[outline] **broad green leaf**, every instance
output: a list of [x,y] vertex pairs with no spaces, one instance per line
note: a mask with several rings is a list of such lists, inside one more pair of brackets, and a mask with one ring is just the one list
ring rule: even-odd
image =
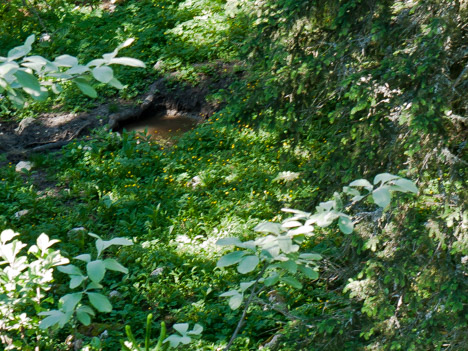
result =
[[88,297],[91,304],[94,307],[100,312],[111,312],[112,310],[112,306],[108,299],[104,295],[97,293],[87,292]]
[[322,259],[322,256],[320,254],[310,253],[302,253],[304,254],[300,254],[299,257],[300,259],[309,260],[318,260]]
[[32,49],[31,44],[28,44],[28,39],[25,44],[14,48],[9,51],[7,55],[9,61],[12,61],[27,55],[31,50]]
[[292,274],[294,274],[297,272],[298,266],[293,260],[289,260],[280,263],[280,266],[288,271]]
[[180,342],[181,337],[175,334],[170,336],[163,341],[164,343],[169,342],[171,347],[173,348],[177,348],[181,342],[181,340]]
[[239,294],[238,294],[236,295],[235,295],[230,298],[228,303],[231,309],[234,310],[235,310],[240,307],[243,301],[243,295]]
[[288,253],[292,252],[292,242],[291,238],[284,236],[280,236],[282,237],[278,237],[277,241],[280,248],[284,253]]
[[389,181],[394,180],[400,178],[399,176],[394,175],[387,173],[381,173],[383,174],[378,174],[374,179],[373,183],[376,185],[381,182],[384,184],[385,183]]
[[372,191],[373,187],[371,183],[368,180],[364,179],[359,179],[354,181],[349,184],[350,187],[363,187],[369,191]]
[[75,57],[68,55],[62,55],[58,57],[52,62],[58,66],[63,67],[73,67],[78,65],[78,59]]
[[62,307],[61,309],[65,312],[73,312],[75,309],[77,304],[81,301],[83,293],[79,292],[80,293],[74,293],[65,295],[59,299]]
[[298,227],[304,225],[300,222],[295,220],[286,220],[286,221],[282,223],[282,227],[285,228],[291,228]]
[[275,272],[264,280],[264,284],[267,286],[272,286],[279,282],[280,276]]
[[351,234],[353,231],[354,226],[352,221],[350,217],[347,215],[341,214],[338,221],[338,225],[342,233],[343,232],[345,234]]
[[294,288],[298,289],[302,289],[302,285],[296,278],[289,276],[285,276],[280,278],[280,281]]
[[101,260],[96,260],[88,263],[86,267],[87,269],[87,273],[92,282],[99,283],[104,277],[106,269],[104,262]]
[[98,289],[102,289],[104,287],[100,284],[92,281],[87,285],[86,290]]
[[301,273],[303,273],[307,278],[312,279],[318,279],[319,275],[318,272],[309,267],[301,265],[300,264],[298,268]]
[[38,81],[36,77],[33,75],[21,70],[17,70],[14,74],[17,79],[18,82],[27,93],[33,96],[40,96],[41,94],[41,86]]
[[19,235],[19,233],[15,233],[13,230],[9,229],[2,231],[0,235],[0,240],[3,244],[9,241],[13,238]]
[[128,273],[128,269],[122,265],[114,259],[110,259],[110,258],[104,260],[104,264],[106,268],[106,269],[120,272],[126,274]]
[[391,199],[391,195],[388,186],[382,186],[375,190],[374,190],[372,194],[375,204],[382,208],[386,208],[390,203]]
[[108,83],[108,84],[117,89],[119,89],[119,90],[124,88],[124,86],[120,81],[115,78],[111,79]]
[[220,258],[217,264],[217,267],[221,268],[236,264],[242,259],[242,257],[246,255],[246,251],[234,251]]
[[396,180],[392,183],[402,189],[399,191],[407,192],[411,192],[416,194],[418,193],[418,189],[416,185],[411,181],[407,179],[401,178]]
[[242,258],[238,265],[237,270],[239,273],[244,274],[248,273],[254,270],[257,266],[259,262],[259,258],[257,256],[251,255],[250,256],[246,256]]
[[108,61],[101,59],[95,59],[91,61],[87,64],[85,65],[88,67],[95,67],[100,66]]
[[313,226],[308,225],[304,225],[302,226],[292,230],[288,231],[288,234],[295,236],[303,234],[310,234],[315,230]]
[[61,272],[70,275],[83,275],[80,269],[74,265],[70,264],[65,266],[59,266],[57,269]]
[[80,310],[77,310],[76,312],[76,316],[79,321],[84,325],[86,326],[90,325],[91,321],[91,318],[89,314],[84,311]]
[[128,66],[145,68],[146,66],[143,62],[137,59],[126,57],[121,57],[119,58],[112,58],[109,62],[109,64],[116,64]]
[[75,257],[75,259],[83,261],[89,263],[91,260],[91,255],[89,254],[81,254],[83,255],[79,255]]
[[106,66],[100,66],[102,67],[97,67],[92,70],[92,73],[95,79],[101,82],[106,84],[110,82],[113,78],[113,71],[110,67]]
[[242,243],[238,238],[232,237],[230,238],[223,238],[219,239],[216,243],[216,245],[223,246],[235,245],[237,246]]
[[256,232],[269,233],[280,235],[282,231],[281,224],[277,223],[269,222],[263,222],[256,226],[254,229]]
[[200,324],[196,323],[191,331],[188,332],[189,335],[199,335],[203,332],[203,328]]
[[58,242],[60,241],[58,240],[49,240],[49,237],[44,233],[42,233],[37,239],[37,245],[40,250],[43,251],[47,250],[48,248]]
[[225,292],[219,295],[221,297],[229,297],[234,296],[239,294],[240,293],[236,290],[231,290],[226,292]]
[[187,332],[189,328],[189,324],[187,323],[177,323],[179,324],[174,324],[173,327],[176,331],[183,335],[185,335]]
[[[57,324],[62,324],[62,323],[66,317],[66,314],[60,311],[56,310],[51,310],[53,311],[41,312],[37,314],[41,316],[45,315],[49,316],[47,317],[40,322],[39,327],[41,329],[46,329],[53,326]],[[63,323],[64,324],[67,322]]]
[[77,65],[64,72],[67,75],[73,76],[74,75],[81,75],[89,71],[89,69],[87,66],[81,65]]
[[248,282],[244,282],[240,283],[240,291],[243,292],[244,292],[255,283],[255,281],[252,281]]
[[95,98],[97,97],[97,93],[95,89],[90,85],[88,83],[85,79],[81,78],[74,78],[73,81],[83,93],[84,94],[90,97]]
[[82,284],[82,283],[85,279],[85,276],[81,275],[70,275],[70,281],[69,285],[70,289],[74,289]]

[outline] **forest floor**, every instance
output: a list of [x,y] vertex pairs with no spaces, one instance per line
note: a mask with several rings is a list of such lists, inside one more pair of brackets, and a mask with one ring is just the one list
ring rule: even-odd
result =
[[150,86],[147,92],[132,100],[115,99],[99,105],[89,111],[77,113],[73,112],[62,112],[58,106],[56,112],[42,113],[35,118],[29,117],[19,121],[0,122],[0,153],[6,153],[8,162],[17,162],[25,158],[27,154],[59,149],[75,139],[86,136],[95,128],[105,128],[109,130],[120,130],[128,124],[136,121],[140,124],[144,124],[143,120],[149,117],[160,116],[175,116],[182,119],[192,119],[196,122],[202,122],[222,107],[218,101],[209,98],[210,94],[227,88],[232,81],[231,77],[220,79],[217,71],[226,68],[219,66],[210,74],[202,74],[194,85],[177,83],[177,71],[169,74],[155,82]]

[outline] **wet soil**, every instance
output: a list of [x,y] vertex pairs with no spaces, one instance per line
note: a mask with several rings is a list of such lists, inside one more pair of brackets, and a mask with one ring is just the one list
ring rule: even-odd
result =
[[31,153],[44,152],[59,149],[71,141],[89,135],[92,130],[98,128],[105,128],[112,131],[133,130],[143,132],[146,128],[154,139],[163,141],[186,132],[205,120],[222,107],[221,103],[207,99],[209,95],[222,89],[226,89],[233,80],[233,76],[225,73],[231,71],[233,66],[222,63],[214,63],[209,74],[200,74],[197,84],[192,85],[181,82],[176,72],[167,75],[152,84],[146,93],[137,98],[144,103],[136,104],[132,101],[126,101],[116,100],[100,106],[91,111],[84,113],[69,113],[59,112],[45,113],[20,123],[4,121],[0,115],[0,157],[0,167],[2,158],[12,162],[23,160]]

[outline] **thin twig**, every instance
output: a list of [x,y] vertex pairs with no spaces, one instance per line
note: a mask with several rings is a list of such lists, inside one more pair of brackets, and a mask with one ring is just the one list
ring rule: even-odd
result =
[[265,287],[260,288],[258,291],[255,291],[259,281],[262,277],[265,272],[267,267],[268,267],[268,264],[265,264],[265,265],[257,277],[251,289],[251,292],[249,297],[245,304],[245,306],[243,312],[235,330],[228,344],[225,348],[224,351],[228,351],[232,345],[238,334],[244,322],[247,311],[250,304],[255,296],[262,291]]

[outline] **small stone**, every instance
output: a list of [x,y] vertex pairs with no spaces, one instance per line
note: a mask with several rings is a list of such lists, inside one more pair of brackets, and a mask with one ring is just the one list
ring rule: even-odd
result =
[[20,218],[25,215],[29,213],[29,210],[23,210],[16,212],[14,215],[15,218]]
[[36,119],[35,119],[31,117],[27,117],[21,121],[15,131],[18,135],[21,135],[26,128],[30,126],[36,122]]
[[21,161],[16,165],[16,169],[15,167],[16,172],[24,172],[24,170],[29,171],[30,171],[33,165],[31,162],[27,161]]
[[160,267],[156,269],[150,274],[152,277],[156,277],[162,274],[164,270],[164,268],[162,267]]
[[110,299],[111,298],[115,298],[119,299],[123,296],[116,290],[112,290],[109,294]]

